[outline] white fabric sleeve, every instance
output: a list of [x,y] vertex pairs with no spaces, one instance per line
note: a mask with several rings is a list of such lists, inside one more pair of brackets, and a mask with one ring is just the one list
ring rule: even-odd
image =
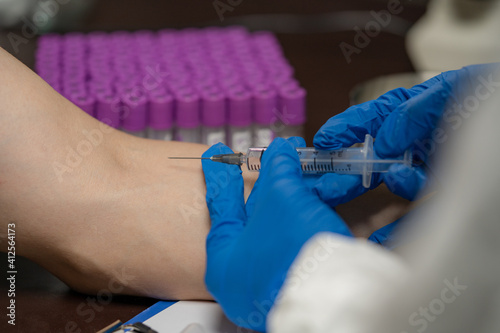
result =
[[349,238],[331,233],[320,233],[305,244],[289,271],[286,280],[268,317],[268,333],[327,333],[335,332],[350,333],[373,332],[373,325],[382,307],[394,293],[394,288],[408,277],[408,269],[399,257],[377,245],[369,243],[365,240]]

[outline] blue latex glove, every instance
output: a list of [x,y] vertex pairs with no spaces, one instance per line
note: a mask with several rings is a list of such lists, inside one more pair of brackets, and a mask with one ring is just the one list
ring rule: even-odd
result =
[[[366,134],[370,134],[375,137],[374,150],[378,156],[387,158],[401,156],[408,148],[414,148],[420,159],[426,162],[435,149],[436,142],[429,140],[446,112],[445,120],[455,128],[465,117],[463,104],[467,103],[466,97],[480,93],[478,99],[492,93],[493,89],[498,89],[499,83],[492,81],[492,72],[497,69],[495,64],[468,66],[460,70],[446,72],[410,89],[400,88],[391,91],[372,101],[351,107],[344,112],[331,118],[318,132],[314,138],[314,144],[317,148],[329,150],[347,147],[359,142],[363,142]],[[392,192],[410,200],[414,199],[427,180],[426,172],[422,166],[410,168],[403,165],[392,165],[388,174],[374,176],[372,180],[372,189],[384,181]],[[361,184],[361,177],[330,174],[322,177],[315,186],[315,191],[326,202],[333,206],[347,201],[368,191]]]
[[[261,331],[265,331],[267,315],[285,279],[288,269],[306,241],[319,232],[327,231],[351,237],[349,229],[331,207],[320,200],[303,179],[296,147],[305,145],[303,139],[295,138],[288,140],[278,138],[271,144],[263,155],[260,175],[245,206],[243,194],[243,181],[239,166],[221,164],[206,160],[202,162],[207,188],[207,204],[212,224],[207,240],[207,266],[205,280],[208,290],[219,303],[228,317],[237,325]],[[229,148],[221,144],[217,144],[204,153],[203,157],[232,152]]]
[[381,228],[374,232],[369,236],[368,240],[376,244],[381,245],[390,250],[392,250],[399,245],[395,236],[400,226],[404,220],[401,218]]

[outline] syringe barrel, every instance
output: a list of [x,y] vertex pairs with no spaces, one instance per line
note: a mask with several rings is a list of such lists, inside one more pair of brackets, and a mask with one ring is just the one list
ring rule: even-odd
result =
[[[411,165],[409,150],[404,156],[397,158],[387,160],[374,158],[375,159],[366,161],[360,157],[362,148],[350,148],[328,152],[319,151],[312,148],[298,148],[297,150],[301,163],[301,168],[304,174],[310,174],[332,173],[347,174],[362,174],[362,168],[367,163],[373,164],[372,168],[372,172],[379,173],[384,173],[388,171],[390,166],[396,163],[400,164]],[[265,151],[265,148],[250,148],[247,154],[247,166],[250,171],[259,171],[262,152]]]
[[[331,151],[325,151],[310,147],[296,149],[299,156],[302,170],[304,174],[320,174],[331,173],[361,175],[363,180],[363,186],[368,188],[371,184],[371,177],[373,172],[378,173],[382,173],[387,172],[392,164],[403,164],[411,166],[411,152],[407,151],[403,156],[397,158],[385,159],[378,158],[374,153],[373,148],[373,138],[368,134],[362,147],[345,148]],[[247,150],[246,161],[247,166],[250,171],[259,171],[261,166],[261,159],[266,148],[251,148]]]
[[[361,174],[362,160],[362,148],[348,148],[332,151],[321,151],[311,147],[296,148],[300,160],[303,173],[308,174],[334,173],[349,174]],[[247,158],[246,162],[247,166],[250,171],[259,171],[261,166],[261,159],[266,148],[249,148],[246,154]]]

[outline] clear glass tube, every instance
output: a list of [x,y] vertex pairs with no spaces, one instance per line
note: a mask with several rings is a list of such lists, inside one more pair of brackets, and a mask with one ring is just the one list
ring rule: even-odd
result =
[[198,127],[194,128],[177,128],[175,132],[175,140],[178,141],[196,143],[200,143],[201,141],[201,134],[200,129],[201,128]]
[[148,138],[156,140],[168,141],[172,141],[173,139],[173,129],[169,128],[171,129],[158,130],[151,128],[149,128],[148,134]]
[[202,129],[202,143],[211,146],[217,143],[221,142],[226,144],[226,131],[224,126],[215,127],[211,127],[205,126]]
[[253,142],[252,146],[257,147],[267,147],[273,140],[275,138],[275,134],[272,129],[268,126],[257,124],[255,124],[253,128]]
[[251,126],[240,127],[236,126],[230,126],[228,130],[228,143],[229,147],[231,147],[233,151],[245,152],[251,147],[252,143],[252,130]]

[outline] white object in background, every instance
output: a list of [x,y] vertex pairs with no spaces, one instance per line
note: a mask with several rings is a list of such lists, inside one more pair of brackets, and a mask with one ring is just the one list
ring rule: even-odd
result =
[[441,71],[457,69],[472,64],[496,62],[500,61],[500,0],[434,0],[429,3],[427,13],[412,28],[409,32],[406,39],[407,51],[417,71]]
[[242,332],[249,333],[255,332],[237,326],[230,322],[224,314],[220,306],[216,303],[212,302],[190,301],[180,301],[169,307],[145,321],[144,323],[159,332],[179,333],[184,332],[191,332],[216,333],[238,333]]
[[386,333],[415,332],[438,333],[473,332],[481,333],[500,332],[500,296],[498,284],[500,280],[500,267],[498,263],[500,226],[498,222],[500,214],[500,174],[498,170],[500,155],[496,153],[500,135],[498,128],[500,121],[500,92],[483,101],[482,105],[464,125],[451,145],[442,150],[441,162],[436,171],[441,186],[430,204],[407,222],[404,234],[412,240],[402,251],[402,261],[392,252],[384,251],[379,247],[327,233],[319,234],[305,244],[292,266],[275,305],[268,316],[268,333],[275,333]]
[[180,333],[206,333],[203,327],[203,326],[200,325],[196,323],[193,323],[189,325]]
[[295,136],[304,137],[303,132],[304,132],[303,125],[284,125],[283,129],[282,130],[278,132],[278,136],[287,139]]
[[147,138],[147,132],[146,130],[140,131],[134,131],[122,130],[125,132],[131,135],[142,138]]
[[14,25],[18,23],[24,16],[26,19],[31,12],[32,7],[36,4],[37,0],[0,0],[0,26],[5,27],[9,27]]
[[275,135],[271,128],[269,126],[265,126],[257,124],[255,124],[254,127],[254,139],[253,146],[256,147],[265,147],[269,146],[275,137]]
[[228,131],[229,133],[229,145],[233,151],[237,152],[245,152],[251,147],[252,143],[252,131],[251,127],[246,127],[230,126]]
[[211,146],[220,142],[225,143],[226,141],[226,131],[224,126],[215,127],[211,127],[205,126],[202,129],[202,143]]
[[408,268],[398,256],[376,245],[360,239],[355,240],[337,234],[324,232],[316,235],[304,245],[289,271],[285,282],[278,297],[279,301],[274,305],[268,317],[268,333],[327,333],[334,332],[351,333],[358,332],[368,333],[367,329],[381,315],[377,310],[382,310],[388,301],[392,291],[407,278]]
[[156,140],[171,141],[173,138],[173,131],[172,129],[162,130],[157,130],[150,128],[148,134],[148,138]]

